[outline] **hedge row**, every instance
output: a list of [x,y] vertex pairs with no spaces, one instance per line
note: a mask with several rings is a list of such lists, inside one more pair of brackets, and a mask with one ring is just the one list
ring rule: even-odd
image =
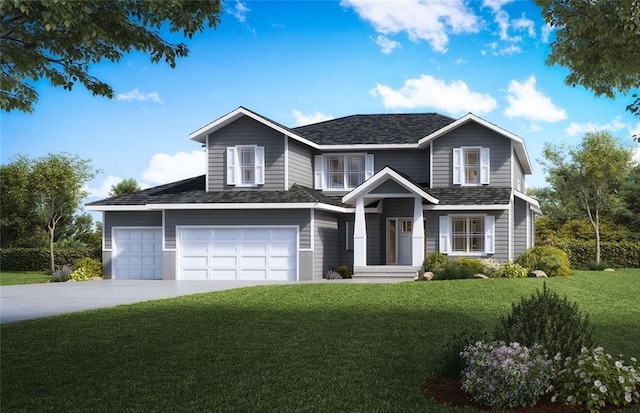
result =
[[[48,248],[6,248],[0,250],[0,269],[3,271],[50,271],[50,253]],[[65,264],[71,265],[77,260],[84,257],[95,258],[101,260],[101,250],[88,248],[80,249],[62,249],[54,249],[56,266],[61,266]]]
[[[622,241],[618,242],[601,242],[601,262],[605,263],[609,266],[615,268],[640,268],[640,242]],[[595,241],[587,241],[573,240],[564,245],[557,245],[562,249],[569,254],[571,268],[580,269],[588,268],[589,264],[595,262]]]

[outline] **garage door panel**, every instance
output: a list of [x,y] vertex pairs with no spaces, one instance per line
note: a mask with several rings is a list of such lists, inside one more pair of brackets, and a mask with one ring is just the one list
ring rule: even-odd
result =
[[204,269],[183,269],[183,275],[185,279],[194,280],[207,280],[208,278],[208,270]]
[[123,228],[114,228],[113,277],[117,279],[162,279],[162,232],[161,228],[147,228],[143,229]]
[[[180,244],[178,248],[180,272],[179,278],[188,279],[199,277],[208,269],[208,279],[296,279],[297,267],[297,230],[293,228],[275,228],[271,227],[229,228],[211,227],[213,228],[179,228]],[[189,272],[198,269],[202,272]]]

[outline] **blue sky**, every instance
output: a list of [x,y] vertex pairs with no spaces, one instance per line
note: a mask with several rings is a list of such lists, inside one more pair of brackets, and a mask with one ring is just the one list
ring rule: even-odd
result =
[[191,51],[189,57],[179,60],[174,70],[163,64],[152,64],[144,54],[127,54],[119,64],[105,62],[92,66],[89,72],[112,85],[118,96],[114,100],[93,96],[78,84],[71,92],[51,87],[45,79],[35,84],[40,97],[32,115],[19,112],[1,113],[1,161],[7,164],[17,153],[36,157],[65,150],[91,160],[102,172],[88,185],[89,201],[105,197],[111,186],[123,178],[134,178],[145,188],[204,173],[204,155],[199,144],[188,139],[189,133],[242,105],[289,127],[357,113],[437,112],[458,118],[470,111],[524,138],[534,166],[534,175],[528,178],[528,186],[545,186],[544,173],[539,163],[544,142],[577,144],[587,130],[607,130],[635,149],[640,161],[640,152],[630,137],[640,131],[640,121],[624,110],[632,98],[621,96],[614,100],[598,98],[583,88],[564,85],[566,69],[544,65],[555,32],[545,25],[538,8],[531,2],[498,0],[450,1],[413,0],[395,1],[225,1],[220,26],[185,40],[173,34],[171,42],[185,41]]

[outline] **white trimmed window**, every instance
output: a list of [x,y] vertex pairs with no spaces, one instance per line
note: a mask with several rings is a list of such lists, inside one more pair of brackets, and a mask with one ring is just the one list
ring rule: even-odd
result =
[[492,215],[475,215],[471,216],[459,215],[446,215],[440,217],[440,252],[446,253],[452,255],[483,255],[495,253],[495,217]]
[[453,183],[461,185],[470,185],[468,186],[489,184],[490,180],[490,149],[481,147],[461,147],[453,149]]
[[264,184],[264,147],[252,145],[240,145],[232,147],[227,147],[227,185],[239,187],[252,187]]
[[374,162],[373,155],[365,154],[328,154],[315,156],[315,189],[340,190],[349,190],[355,188],[373,175]]

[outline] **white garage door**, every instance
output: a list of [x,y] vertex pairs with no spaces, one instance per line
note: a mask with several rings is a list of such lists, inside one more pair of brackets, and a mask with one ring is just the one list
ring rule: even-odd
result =
[[158,228],[113,228],[113,245],[112,276],[116,279],[162,279],[162,230]]
[[246,228],[228,227],[217,227],[215,228],[178,228],[179,278],[195,280],[224,280],[235,279],[258,280],[297,280],[297,227],[250,227]]

